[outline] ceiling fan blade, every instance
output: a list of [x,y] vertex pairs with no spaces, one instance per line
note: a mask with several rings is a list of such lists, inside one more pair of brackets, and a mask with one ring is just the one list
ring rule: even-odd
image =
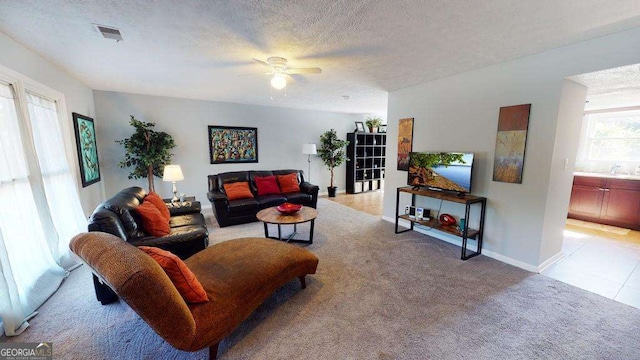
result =
[[322,73],[322,69],[316,67],[314,68],[289,68],[285,71],[289,74],[313,74]]
[[263,72],[259,73],[246,73],[237,75],[235,75],[239,77],[250,76],[257,76],[270,75],[273,73],[269,72]]
[[270,67],[270,66],[267,62],[254,58],[253,59],[254,61],[260,63],[262,65],[267,66],[265,67]]

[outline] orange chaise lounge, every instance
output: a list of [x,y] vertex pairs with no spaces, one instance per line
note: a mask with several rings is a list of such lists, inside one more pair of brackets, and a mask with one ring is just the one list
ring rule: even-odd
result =
[[202,285],[209,299],[207,303],[187,304],[162,268],[153,258],[134,246],[113,235],[100,232],[90,232],[76,235],[70,243],[71,249],[123,300],[161,337],[175,348],[186,351],[198,351],[208,347],[210,359],[216,359],[219,342],[227,336],[251,314],[255,309],[277,289],[297,277],[305,289],[305,275],[315,273],[319,259],[308,250],[289,244],[262,238],[245,238],[226,241],[209,247],[183,261]]

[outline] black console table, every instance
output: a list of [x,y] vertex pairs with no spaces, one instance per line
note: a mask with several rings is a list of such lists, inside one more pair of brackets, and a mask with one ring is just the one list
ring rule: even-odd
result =
[[[411,187],[397,187],[396,206],[395,229],[396,234],[408,231],[413,230],[415,223],[451,234],[462,238],[461,260],[466,260],[481,254],[486,206],[486,198],[467,194],[462,196],[446,192],[423,189],[416,190]],[[444,225],[439,222],[439,213],[432,218],[428,219],[418,219],[407,214],[400,214],[399,209],[400,197],[401,193],[406,193],[411,195],[411,205],[415,206],[416,196],[428,197],[461,204],[465,204],[465,222],[464,227],[461,231],[456,225]],[[480,205],[480,219],[478,229],[473,229],[469,228],[469,219],[471,206],[476,204]],[[477,240],[477,251],[467,252],[467,241],[469,238]],[[410,229],[399,230],[399,220],[402,219],[410,222]]]

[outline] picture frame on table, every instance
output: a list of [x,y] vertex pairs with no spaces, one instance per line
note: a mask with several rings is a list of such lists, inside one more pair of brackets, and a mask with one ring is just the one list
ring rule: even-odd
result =
[[364,122],[361,122],[357,121],[355,122],[356,128],[355,132],[365,132]]

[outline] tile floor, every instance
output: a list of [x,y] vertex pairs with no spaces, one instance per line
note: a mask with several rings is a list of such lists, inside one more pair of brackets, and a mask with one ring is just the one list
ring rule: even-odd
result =
[[572,220],[569,220],[564,233],[563,258],[559,261],[545,270],[542,274],[569,284],[601,295],[640,309],[640,232]]

